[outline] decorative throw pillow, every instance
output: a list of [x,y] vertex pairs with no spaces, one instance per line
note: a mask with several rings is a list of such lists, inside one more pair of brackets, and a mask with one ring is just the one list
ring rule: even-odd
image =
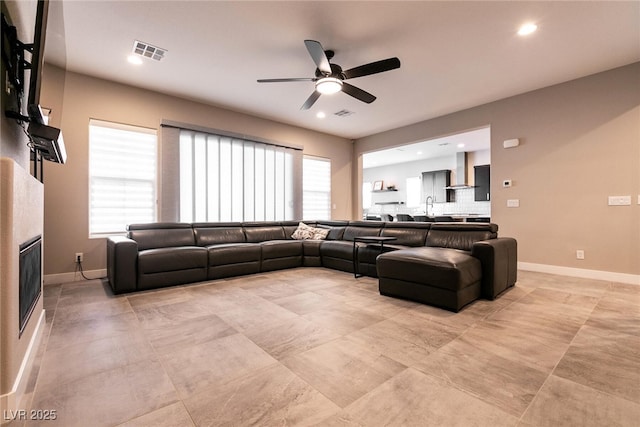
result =
[[300,222],[298,227],[292,235],[291,237],[294,239],[299,240],[303,240],[312,239],[315,233],[315,228],[307,225],[301,222]]
[[312,239],[313,240],[325,240],[330,230],[331,229],[318,228],[314,228],[314,233]]

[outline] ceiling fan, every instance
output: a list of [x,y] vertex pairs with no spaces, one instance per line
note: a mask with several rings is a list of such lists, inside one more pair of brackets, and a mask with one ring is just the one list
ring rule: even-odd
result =
[[343,71],[341,66],[329,62],[335,54],[332,50],[324,50],[322,46],[318,41],[310,40],[303,41],[307,49],[317,67],[313,78],[295,78],[261,79],[257,80],[258,83],[269,83],[310,81],[315,82],[315,90],[301,107],[302,111],[310,108],[322,94],[331,94],[341,91],[365,103],[372,103],[377,97],[344,81],[345,80],[374,74],[400,68],[400,60],[396,57],[386,59],[366,64]]

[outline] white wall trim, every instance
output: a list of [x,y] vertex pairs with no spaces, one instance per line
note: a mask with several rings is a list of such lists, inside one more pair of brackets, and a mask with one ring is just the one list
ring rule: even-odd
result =
[[[583,278],[616,282],[636,285],[640,285],[640,275],[596,270],[582,269],[560,266],[523,262],[518,262],[518,269],[522,270]],[[84,280],[79,272],[69,272],[67,273],[45,275],[43,279],[43,285],[49,285],[73,282]],[[105,278],[107,275],[107,269],[84,271],[85,276],[91,279]]]
[[[72,272],[56,274],[45,275],[43,278],[43,283],[45,286],[48,285],[60,284],[85,280],[82,275],[79,271],[77,272]],[[84,271],[84,274],[87,278],[92,279],[105,278],[107,275],[107,269],[100,269],[98,270],[94,270]]]
[[640,285],[640,275],[596,270],[583,269],[551,265],[541,264],[522,262],[518,262],[518,269],[528,271],[539,272],[567,276],[607,281],[623,283],[636,285]]
[[22,401],[25,395],[28,381],[33,369],[34,362],[43,334],[46,316],[44,308],[40,314],[37,325],[29,343],[25,354],[11,390],[7,393],[0,396],[0,406],[3,410],[2,418],[0,418],[0,424],[4,425],[12,421],[12,416],[18,416],[18,411],[26,407]]

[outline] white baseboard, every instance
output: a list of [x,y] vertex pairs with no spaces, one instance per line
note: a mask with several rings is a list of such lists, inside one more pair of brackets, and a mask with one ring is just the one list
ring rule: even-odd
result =
[[[85,280],[82,276],[80,272],[72,272],[56,274],[45,275],[43,278],[43,285],[50,285],[66,283],[78,281]],[[94,270],[84,271],[85,276],[90,279],[94,279],[103,278],[107,276],[107,269],[101,269],[99,270]]]
[[34,362],[43,334],[46,316],[45,310],[42,310],[33,334],[29,343],[25,354],[11,390],[7,393],[0,396],[0,408],[2,408],[2,415],[0,419],[0,425],[8,424],[12,419],[12,415],[18,414],[20,410],[23,410],[27,407],[23,399],[26,393],[28,381],[32,371]]
[[608,281],[636,285],[640,285],[640,275],[596,270],[583,269],[559,266],[522,262],[518,262],[518,269],[522,270],[560,275],[574,277],[591,279]]

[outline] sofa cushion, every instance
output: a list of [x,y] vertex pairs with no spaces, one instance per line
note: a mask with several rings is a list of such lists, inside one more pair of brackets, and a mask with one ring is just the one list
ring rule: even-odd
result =
[[[320,251],[322,258],[326,257],[337,258],[346,260],[351,261],[353,260],[353,242],[343,241],[324,241],[320,247]],[[356,247],[363,246],[365,245],[361,243],[357,243]]]
[[207,249],[202,247],[192,246],[182,246],[184,247],[158,248],[140,251],[138,255],[138,270],[139,274],[157,273],[162,272],[185,270],[206,267],[207,265]]
[[343,240],[348,241],[353,241],[354,237],[367,236],[379,236],[384,223],[376,221],[352,221],[345,229],[343,237]]
[[496,224],[478,223],[437,223],[432,224],[426,239],[426,246],[459,249],[467,251],[471,251],[472,247],[475,242],[496,238],[498,228]]
[[252,262],[259,262],[261,258],[261,250],[260,245],[248,243],[234,243],[230,244],[225,244],[209,246],[207,248],[209,256],[208,262],[209,266],[216,266]]
[[387,223],[382,230],[380,235],[386,237],[396,237],[396,240],[392,243],[412,247],[417,247],[424,246],[428,231],[430,227],[430,223],[405,223],[399,224]]
[[[284,221],[279,224],[283,227],[286,239],[292,239],[292,234],[296,231],[298,227],[300,222],[298,221]],[[314,227],[315,223],[311,223],[305,222],[305,224]]]
[[196,245],[201,246],[207,246],[219,244],[242,243],[246,241],[244,231],[240,223],[221,223],[217,224],[194,224],[194,233],[196,241]]
[[272,224],[266,225],[249,223],[245,223],[243,226],[246,238],[246,242],[251,243],[256,243],[273,240],[285,240],[286,238],[283,227],[278,224]]
[[303,246],[303,254],[306,258],[308,256],[315,257],[320,257],[321,254],[320,249],[324,241],[318,240],[302,240]]
[[266,241],[261,243],[260,245],[262,249],[262,259],[264,260],[278,258],[303,256],[302,241],[296,240],[277,240],[275,241]]
[[128,232],[127,236],[137,242],[139,250],[143,250],[157,248],[191,246],[195,246],[195,240],[193,230],[191,224],[181,223],[154,223],[152,224],[132,224],[127,227]]

